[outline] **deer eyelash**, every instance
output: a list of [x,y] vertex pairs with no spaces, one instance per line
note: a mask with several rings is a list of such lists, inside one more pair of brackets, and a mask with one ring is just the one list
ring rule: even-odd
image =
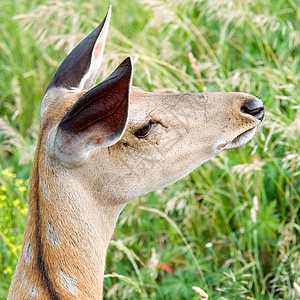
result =
[[146,138],[159,123],[159,122],[154,120],[150,120],[149,122],[144,125],[144,126],[139,129],[134,133],[137,138]]

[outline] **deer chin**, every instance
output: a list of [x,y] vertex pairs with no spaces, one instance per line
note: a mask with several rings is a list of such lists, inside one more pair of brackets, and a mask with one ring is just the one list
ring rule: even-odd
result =
[[219,150],[223,150],[236,148],[246,143],[252,139],[255,134],[257,127],[254,127],[240,134],[234,138],[231,142],[221,144],[216,148]]

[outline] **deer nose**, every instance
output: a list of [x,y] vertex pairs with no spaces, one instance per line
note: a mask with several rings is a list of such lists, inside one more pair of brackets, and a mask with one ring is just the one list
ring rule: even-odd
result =
[[264,116],[264,108],[263,103],[259,98],[255,97],[254,96],[254,100],[249,101],[249,100],[244,103],[241,108],[241,112],[245,114],[249,114],[261,121],[263,120]]

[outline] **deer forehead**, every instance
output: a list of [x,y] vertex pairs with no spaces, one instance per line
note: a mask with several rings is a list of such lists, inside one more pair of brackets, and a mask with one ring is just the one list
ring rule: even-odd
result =
[[133,89],[131,93],[130,105],[128,123],[128,127],[132,129],[146,121],[153,120],[161,122],[163,126],[177,129],[178,130],[189,130],[191,133],[195,128],[199,132],[207,126],[213,129],[219,130],[226,123],[234,133],[238,130],[238,126],[246,122],[256,123],[256,120],[250,116],[242,116],[241,111],[241,104],[246,98],[249,99],[249,95],[241,93],[221,93],[193,94],[189,93],[181,94],[154,94],[143,91],[139,89]]

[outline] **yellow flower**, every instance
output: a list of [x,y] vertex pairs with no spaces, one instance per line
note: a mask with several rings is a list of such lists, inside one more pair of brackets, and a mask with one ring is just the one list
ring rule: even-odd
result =
[[5,268],[3,272],[4,274],[8,274],[12,273],[12,269],[9,265],[6,269]]
[[16,179],[15,181],[15,185],[18,186],[22,185],[24,181],[23,179]]
[[7,169],[5,169],[1,171],[1,175],[2,175],[9,178],[16,178],[16,174],[11,172]]
[[0,200],[6,200],[7,198],[7,196],[5,195],[0,195]]
[[27,206],[26,208],[23,208],[20,210],[21,214],[25,216],[26,215],[27,215],[28,210]]
[[18,192],[21,193],[25,192],[26,191],[26,187],[22,186],[18,188]]
[[14,200],[13,203],[14,206],[19,206],[20,204],[20,200],[18,198]]

